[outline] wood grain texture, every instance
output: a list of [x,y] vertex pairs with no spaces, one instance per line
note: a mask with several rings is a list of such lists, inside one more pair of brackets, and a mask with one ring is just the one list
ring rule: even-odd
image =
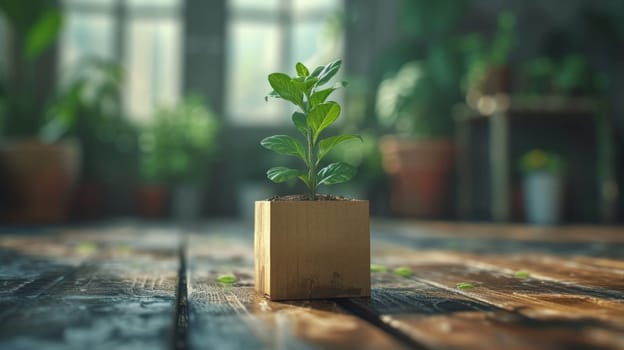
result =
[[411,278],[405,278],[388,273],[373,273],[372,285],[373,289],[372,298],[368,301],[357,300],[358,305],[379,316],[381,320],[405,333],[428,348],[437,349],[568,349],[572,348],[619,349],[624,345],[624,339],[619,328],[599,322],[572,321],[549,321],[530,319],[523,316],[474,299],[454,290],[442,289],[427,283]]
[[0,238],[0,285],[5,286],[0,294],[0,349],[56,348],[97,348],[145,348],[162,349],[170,347],[175,303],[175,288],[177,280],[177,234],[169,230],[148,230],[138,227],[121,226],[87,230],[51,232],[46,234],[21,236],[5,235]]
[[257,201],[256,205],[255,228],[256,286],[258,291],[274,300],[284,300],[353,297],[364,297],[370,295],[370,242],[368,201]]
[[[501,254],[490,237],[474,238],[473,247],[490,246],[489,250],[473,249],[457,244],[457,237],[452,232],[437,238],[429,235],[404,232],[398,234],[385,231],[372,242],[373,262],[386,265],[390,271],[396,266],[408,266],[414,274],[405,281],[409,284],[415,282],[454,294],[494,309],[485,313],[461,311],[449,317],[435,316],[435,323],[426,322],[412,313],[401,314],[399,318],[386,316],[386,320],[433,347],[445,343],[443,335],[427,325],[439,325],[439,330],[453,330],[450,347],[498,348],[505,347],[525,349],[538,348],[552,349],[577,348],[597,348],[618,349],[624,347],[624,292],[621,288],[622,270],[617,268],[620,260],[574,255],[568,257],[564,241],[560,252],[550,245],[555,254],[535,253],[531,253],[520,237],[500,238],[507,250],[517,252],[513,254]],[[475,288],[459,289],[457,283],[470,282]],[[528,278],[519,278],[514,274],[519,271],[529,272]],[[374,274],[373,283],[373,304],[375,299],[376,278]],[[596,251],[590,245],[586,245],[586,252]],[[381,285],[382,290],[393,284],[386,282]],[[479,339],[487,339],[489,344],[479,344]],[[406,293],[398,293],[398,298],[403,298]],[[539,245],[541,241],[535,239],[532,243]],[[470,333],[484,335],[470,337]]]
[[[245,230],[240,227],[215,227],[205,228],[209,234],[194,234],[189,239],[189,280],[190,340],[191,348],[239,349],[245,348],[306,349],[400,349],[403,345],[365,321],[347,313],[332,300],[321,300],[278,302],[269,300],[253,290],[253,251],[252,228]],[[230,285],[219,283],[216,278],[225,273],[236,275],[236,282]]]

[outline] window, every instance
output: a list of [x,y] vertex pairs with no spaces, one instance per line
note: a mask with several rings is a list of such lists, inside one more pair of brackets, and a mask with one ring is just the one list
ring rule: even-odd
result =
[[312,68],[342,56],[342,33],[331,29],[332,20],[337,21],[343,6],[342,0],[230,0],[228,4],[227,51],[226,84],[226,113],[231,122],[241,125],[278,124],[284,121],[287,105],[276,103],[265,103],[263,94],[268,93],[270,89],[266,79],[268,73],[278,71],[294,73],[294,65],[298,60]]
[[64,0],[65,24],[61,40],[60,72],[62,77],[70,76],[81,60],[91,57],[96,57],[118,61],[125,70],[124,109],[128,116],[138,121],[147,121],[158,106],[176,103],[181,95],[182,41],[181,0]]

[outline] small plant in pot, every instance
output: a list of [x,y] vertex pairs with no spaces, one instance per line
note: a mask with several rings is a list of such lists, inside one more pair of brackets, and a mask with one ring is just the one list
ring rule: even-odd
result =
[[295,105],[297,109],[292,115],[292,122],[304,139],[303,143],[295,137],[284,135],[269,136],[261,141],[262,146],[272,151],[297,158],[303,163],[305,170],[281,166],[268,169],[267,176],[270,180],[279,183],[298,178],[307,188],[307,194],[280,197],[255,202],[255,280],[256,290],[273,300],[355,297],[370,296],[370,258],[369,203],[365,201],[318,194],[319,186],[336,184],[348,181],[355,175],[355,167],[343,162],[335,162],[322,167],[322,160],[336,145],[353,140],[362,140],[359,135],[338,135],[321,138],[322,133],[337,120],[341,111],[340,104],[326,99],[345,82],[328,87],[326,86],[340,68],[342,61],[338,60],[310,71],[301,63],[296,64],[297,75],[292,77],[283,73],[269,74],[268,79],[273,91],[267,96],[285,100]]
[[[171,185],[171,206],[173,217],[180,220],[194,220],[200,216],[201,200],[210,176],[210,171],[216,148],[218,132],[218,119],[205,105],[198,96],[190,96],[177,106],[159,109],[156,114],[152,123],[145,128],[140,139],[140,147],[142,152],[141,173],[144,182],[143,193],[149,192],[166,203],[167,196],[167,188]],[[163,215],[166,208],[163,204],[161,208]]]
[[453,135],[454,129],[453,108],[463,100],[459,82],[465,71],[465,35],[459,34],[462,21],[468,9],[466,1],[448,0],[431,1],[425,0],[402,0],[400,4],[400,16],[401,40],[383,52],[379,62],[381,74],[376,94],[375,112],[380,130],[387,134],[380,141],[383,168],[388,176],[390,193],[390,205],[393,213],[400,216],[432,219],[442,217],[449,212],[448,194],[449,181],[453,163],[454,146]]
[[527,221],[532,224],[541,225],[556,225],[561,221],[561,217],[563,194],[563,162],[561,158],[558,154],[552,152],[548,152],[538,149],[534,149],[522,156],[520,160],[520,169],[523,174],[523,187],[525,210]]

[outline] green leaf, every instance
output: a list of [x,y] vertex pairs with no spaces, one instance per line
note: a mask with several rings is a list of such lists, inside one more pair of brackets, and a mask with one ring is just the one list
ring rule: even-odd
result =
[[28,32],[26,38],[24,51],[24,55],[28,60],[32,60],[40,55],[53,44],[57,38],[62,26],[62,16],[60,11],[56,10],[48,10],[39,18]]
[[221,283],[227,284],[231,284],[235,282],[236,281],[236,277],[232,274],[224,274],[217,277],[217,281]]
[[301,173],[298,177],[306,186],[306,187],[310,188],[310,183],[309,179],[308,174],[304,173]]
[[377,264],[371,264],[370,267],[370,271],[373,272],[387,272],[388,270],[386,266]]
[[318,137],[323,130],[334,122],[338,117],[341,111],[340,106],[335,102],[331,101],[329,102],[323,103],[313,107],[310,111],[308,115],[308,124],[312,129],[314,133],[313,140],[315,144]]
[[296,69],[297,73],[300,77],[306,77],[310,74],[308,69],[305,65],[300,62],[299,61],[296,65]]
[[530,273],[528,271],[524,271],[522,270],[514,273],[514,277],[521,279],[525,279],[530,277]]
[[318,77],[325,67],[323,66],[319,66],[314,69],[314,71],[309,75],[313,77]]
[[395,268],[393,272],[398,275],[403,277],[408,278],[412,276],[413,274],[413,273],[412,269],[408,267],[402,266],[403,267],[399,267]]
[[94,253],[97,252],[98,248],[97,247],[94,243],[90,242],[80,242],[77,247],[77,251],[82,254],[87,254],[89,255]]
[[461,283],[457,283],[456,287],[463,290],[465,289],[469,289],[474,288],[474,285],[470,283],[466,282],[459,282]]
[[317,164],[328,153],[336,146],[344,142],[356,139],[363,141],[362,137],[358,135],[339,135],[335,136],[332,136],[324,139],[319,142],[319,151],[317,160]]
[[268,80],[271,86],[274,90],[280,97],[289,101],[299,106],[303,107],[303,91],[297,87],[291,78],[287,75],[283,73],[273,73],[268,76]]
[[329,185],[341,183],[345,182],[349,180],[354,176],[356,171],[354,167],[346,163],[340,162],[336,162],[328,165],[320,170],[317,175],[319,185],[324,184]]
[[260,143],[263,147],[280,154],[296,156],[306,161],[305,153],[303,145],[296,139],[290,136],[286,135],[275,135],[263,139]]
[[309,76],[305,78],[305,88],[307,93],[309,94],[314,86],[318,83],[318,79],[317,77],[313,77]]
[[268,178],[272,181],[276,183],[281,183],[293,179],[297,178],[305,174],[299,170],[280,166],[281,167],[274,167],[268,170],[266,174]]
[[306,117],[303,113],[299,112],[294,112],[292,116],[292,120],[297,129],[305,136],[307,136],[308,132],[307,121]]
[[323,68],[319,75],[319,80],[318,85],[320,86],[325,84],[326,83],[337,73],[341,66],[342,62],[341,60],[337,60],[331,63],[330,63]]
[[331,93],[337,89],[333,88],[328,88],[326,89],[320,90],[313,93],[310,97],[310,105],[313,107],[319,104],[324,102]]

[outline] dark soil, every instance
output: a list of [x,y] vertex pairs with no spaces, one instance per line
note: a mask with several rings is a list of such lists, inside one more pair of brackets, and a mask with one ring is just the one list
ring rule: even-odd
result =
[[[266,200],[270,201],[305,201],[310,200],[306,194],[298,194],[294,195],[288,195],[274,196]],[[316,194],[316,201],[349,201],[354,200],[347,197],[341,196],[322,194]]]

